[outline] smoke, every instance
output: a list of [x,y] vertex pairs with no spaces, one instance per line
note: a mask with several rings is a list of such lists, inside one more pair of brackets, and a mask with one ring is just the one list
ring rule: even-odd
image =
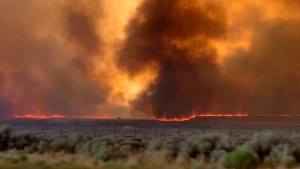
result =
[[185,117],[193,114],[210,113],[285,114],[298,114],[300,98],[300,51],[298,45],[300,41],[300,33],[298,29],[300,25],[299,2],[295,0],[263,1],[244,0],[240,1],[200,0],[121,0],[108,1],[100,0],[83,1],[79,0],[67,1],[58,0],[48,1],[29,0],[25,2],[16,0],[0,1],[0,119],[22,114],[97,115],[152,118],[157,117]]
[[[218,68],[216,64],[216,53],[213,48],[209,45],[209,40],[222,37],[226,31],[226,17],[221,7],[213,3],[201,4],[195,1],[175,0],[177,1],[163,0],[147,1],[139,8],[135,18],[130,23],[128,28],[128,36],[123,47],[119,52],[119,65],[133,76],[141,71],[149,64],[154,64],[158,70],[158,74],[156,79],[145,92],[140,95],[141,96],[132,102],[139,110],[149,113],[155,113],[156,117],[178,117],[190,114],[194,111],[200,112],[206,112],[211,98],[213,96],[219,75]],[[193,47],[194,43],[198,45]]]
[[96,20],[93,19],[91,12],[96,11],[102,8],[94,4],[85,4],[80,1],[75,1],[64,3],[58,2],[45,2],[32,0],[24,2],[13,0],[13,1],[0,1],[0,21],[1,25],[0,32],[0,66],[1,77],[0,112],[3,117],[8,115],[32,113],[39,114],[62,114],[64,115],[90,113],[97,105],[104,103],[109,93],[109,87],[92,73],[93,67],[91,63],[96,53],[101,47],[100,39],[95,30],[97,27]]
[[297,114],[299,110],[300,92],[300,73],[299,69],[300,63],[300,51],[297,45],[300,41],[300,36],[299,32],[296,28],[300,26],[300,22],[282,21],[272,21],[268,22],[264,21],[263,23],[259,23],[260,26],[257,29],[257,33],[248,52],[240,52],[226,59],[223,67],[224,79],[225,83],[227,82],[228,86],[221,88],[219,92],[217,104],[222,105],[222,107],[218,111],[223,111],[224,104],[232,112],[246,112],[250,114]]
[[[265,114],[296,114],[300,108],[298,104],[300,100],[299,47],[296,46],[299,42],[299,17],[287,9],[297,8],[289,5],[297,3],[290,1],[283,1],[270,7],[267,3],[255,3],[246,1],[240,2],[217,4],[217,1],[180,1],[156,0],[158,1],[145,1],[129,24],[128,29],[128,36],[119,54],[119,65],[133,76],[138,72],[142,71],[145,66],[154,64],[158,70],[157,79],[131,103],[136,109],[150,114],[154,113],[157,118],[165,117],[169,118],[190,116],[191,114],[212,113],[232,113]],[[274,9],[283,9],[282,13],[278,15],[274,13]],[[216,45],[212,42],[220,42],[222,47]],[[245,36],[245,31],[252,36]],[[224,57],[220,55],[225,51]]]

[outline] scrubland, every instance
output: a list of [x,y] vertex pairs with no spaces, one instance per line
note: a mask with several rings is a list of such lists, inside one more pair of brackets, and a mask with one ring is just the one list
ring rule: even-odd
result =
[[38,169],[134,169],[198,169],[231,168],[235,169],[258,168],[300,168],[300,145],[297,137],[290,135],[286,135],[269,132],[254,133],[249,139],[243,139],[235,137],[231,135],[219,133],[210,133],[186,136],[162,137],[148,137],[113,135],[94,136],[77,133],[61,136],[45,136],[32,133],[14,133],[11,127],[7,126],[2,126],[0,130],[0,169],[19,169],[23,168]]

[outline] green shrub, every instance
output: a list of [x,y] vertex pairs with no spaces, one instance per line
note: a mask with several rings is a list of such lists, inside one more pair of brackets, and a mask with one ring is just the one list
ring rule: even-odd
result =
[[258,164],[258,161],[256,157],[253,153],[247,151],[239,150],[234,150],[236,151],[231,152],[224,157],[224,159],[223,163],[224,167],[231,169],[247,169],[256,168]]
[[28,160],[28,156],[27,158],[26,154],[20,154],[17,156],[17,160],[21,162],[24,162]]

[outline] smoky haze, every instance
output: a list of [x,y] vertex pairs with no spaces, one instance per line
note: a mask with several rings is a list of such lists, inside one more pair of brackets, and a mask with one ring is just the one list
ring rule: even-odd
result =
[[252,1],[248,0],[225,2],[214,0],[117,0],[110,2],[102,0],[81,1],[83,0],[65,1],[58,0],[48,1],[27,0],[29,1],[10,0],[0,2],[0,119],[25,114],[57,114],[70,116],[91,115],[123,116],[133,118],[143,117],[150,118],[165,118],[186,117],[193,114],[210,113],[284,114],[299,114],[300,106],[300,29],[300,3],[294,0],[264,1]]
[[[99,104],[104,103],[110,88],[96,80],[88,69],[93,57],[93,52],[97,50],[101,47],[100,39],[94,32],[95,26],[95,22],[90,14],[93,10],[92,6],[99,10],[94,4],[87,5],[77,1],[61,4],[61,6],[56,7],[54,3],[30,0],[25,2],[14,0],[12,1],[0,1],[0,21],[1,25],[0,32],[1,41],[0,56],[1,91],[0,98],[0,107],[1,117],[5,117],[12,114],[35,113],[42,113],[49,114],[53,113],[66,115],[79,114],[88,110]],[[78,48],[74,49],[67,46],[74,44]],[[61,30],[56,28],[56,24],[60,26]],[[53,13],[58,13],[57,17]]]

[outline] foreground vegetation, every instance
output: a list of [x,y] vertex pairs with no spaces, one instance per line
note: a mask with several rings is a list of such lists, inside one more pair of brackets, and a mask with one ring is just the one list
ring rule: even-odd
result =
[[249,140],[243,140],[235,139],[223,134],[212,134],[200,135],[186,138],[184,137],[150,139],[130,137],[119,137],[115,136],[107,137],[92,137],[88,136],[84,137],[77,133],[71,135],[67,137],[42,137],[31,133],[13,134],[11,127],[5,126],[0,129],[0,168],[1,169],[19,169],[23,168],[38,169],[42,168],[49,169],[72,169],[97,169],[95,168],[104,169],[176,169],[180,168],[187,169],[218,168],[235,168],[239,169],[248,168],[274,168],[278,167],[291,168],[296,168],[300,162],[300,147],[295,139],[270,133],[262,133],[256,134]]

